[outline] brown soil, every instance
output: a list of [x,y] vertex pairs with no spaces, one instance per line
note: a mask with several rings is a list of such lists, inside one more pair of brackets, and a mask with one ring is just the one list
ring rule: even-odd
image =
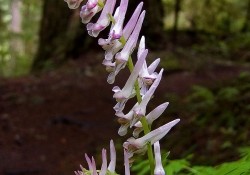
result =
[[[115,102],[112,98],[112,86],[106,83],[106,76],[107,76],[100,64],[102,60],[99,58],[95,59],[90,55],[80,61],[73,61],[58,70],[44,73],[36,76],[27,76],[18,78],[6,79],[1,79],[0,84],[0,174],[5,175],[65,175],[72,174],[84,161],[84,153],[94,154],[98,154],[103,146],[107,147],[110,139],[118,140],[117,130],[118,126],[112,108]],[[236,77],[242,69],[234,66],[215,66],[206,73],[200,74],[192,73],[184,71],[176,72],[166,72],[159,88],[156,94],[156,97],[167,92],[175,93],[183,95],[187,93],[190,88],[193,84],[213,85],[217,81],[225,80]],[[126,76],[125,74],[118,77],[125,80]],[[155,97],[154,102],[157,105],[163,101],[158,102]]]

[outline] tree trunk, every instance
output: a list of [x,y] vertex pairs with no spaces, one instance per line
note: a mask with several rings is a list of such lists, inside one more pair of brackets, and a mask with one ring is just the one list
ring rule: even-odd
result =
[[247,9],[245,20],[244,24],[242,28],[242,32],[244,33],[249,32],[250,28],[250,0],[248,0]]
[[[144,4],[143,9],[147,10],[146,11],[146,14],[143,25],[141,35],[143,35],[146,37],[146,41],[147,47],[154,49],[161,49],[165,47],[164,40],[165,42],[165,36],[163,20],[164,18],[164,11],[163,4],[161,0],[143,0]],[[129,3],[128,13],[126,16],[127,20],[128,19],[134,11],[136,7],[141,1],[142,0],[130,0]]]
[[175,43],[177,42],[178,30],[178,29],[179,13],[181,9],[181,0],[175,0],[174,15],[174,20],[173,29],[172,42]]
[[90,41],[84,25],[80,23],[80,19],[78,15],[80,11],[74,10],[69,10],[66,4],[63,0],[44,0],[42,20],[40,25],[39,42],[38,50],[34,60],[33,67],[32,66],[33,71],[39,71],[43,69],[49,69],[53,67],[57,66],[61,64],[70,57],[76,58],[81,53],[87,49]]
[[9,62],[10,70],[14,70],[16,67],[16,59],[22,55],[24,50],[23,45],[23,41],[21,37],[22,29],[22,15],[21,11],[22,5],[22,1],[20,0],[12,0],[11,3],[11,15],[12,17],[11,22],[9,27],[10,27],[11,36],[10,41],[10,48],[11,58]]

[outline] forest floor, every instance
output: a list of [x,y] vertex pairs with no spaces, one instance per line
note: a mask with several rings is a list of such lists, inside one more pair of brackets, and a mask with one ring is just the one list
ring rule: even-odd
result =
[[[5,79],[0,79],[0,174],[5,175],[65,175],[73,174],[73,171],[79,169],[79,164],[84,164],[84,153],[89,153],[89,155],[96,155],[100,153],[102,147],[108,148],[110,138],[121,143],[121,139],[118,137],[117,132],[118,125],[112,108],[116,102],[112,97],[112,85],[106,84],[106,78],[107,74],[101,64],[101,55],[96,58],[92,53],[83,58],[75,61],[71,61],[59,69],[42,73],[38,75],[31,75],[17,78]],[[250,70],[249,67],[241,66],[232,64],[228,65],[215,64],[206,67],[198,73],[184,70],[172,71],[166,70],[162,81],[155,95],[161,98],[154,98],[153,104],[158,104],[162,103],[164,99],[160,94],[174,93],[180,96],[187,95],[194,84],[212,86],[218,82],[232,79],[238,76],[240,72]],[[185,151],[182,142],[178,143],[182,133],[186,132],[181,126],[189,123],[188,118],[182,119],[181,112],[178,114],[182,121],[170,134],[172,138],[176,138],[175,145],[168,148],[176,159],[181,156],[181,152]],[[200,138],[203,133],[198,133],[192,138],[192,142],[203,142]],[[118,84],[122,84],[126,79],[126,72],[118,76]],[[201,153],[204,145],[201,143],[196,152],[197,154]],[[211,152],[213,156],[219,154],[219,150]],[[176,105],[171,102],[171,106]]]

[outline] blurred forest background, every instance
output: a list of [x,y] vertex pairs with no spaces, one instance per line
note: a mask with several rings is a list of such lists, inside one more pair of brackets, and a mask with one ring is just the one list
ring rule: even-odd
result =
[[[118,128],[112,107],[116,102],[112,99],[111,87],[106,82],[106,73],[101,64],[104,52],[97,44],[97,40],[88,36],[85,25],[81,24],[79,16],[79,10],[69,10],[64,0],[0,0],[0,130],[0,174],[10,175],[33,174],[71,174],[82,161],[84,153],[89,152],[97,156],[103,146],[107,146],[110,138],[118,139],[120,143],[127,138],[119,138],[116,133]],[[170,159],[184,159],[199,165],[216,165],[226,162],[238,160],[240,156],[238,150],[250,146],[250,0],[157,0],[145,0],[146,17],[142,32],[146,37],[146,45],[150,50],[149,63],[157,57],[161,57],[161,67],[165,68],[165,75],[153,102],[149,107],[153,109],[156,105],[165,101],[170,101],[170,106],[156,125],[180,117],[182,122],[170,134],[163,142],[167,151],[171,150]],[[129,15],[133,11],[140,0],[130,0]],[[117,83],[122,85],[126,79],[121,76]],[[188,166],[186,162],[178,162],[179,167]],[[106,31],[100,36],[107,36]]]

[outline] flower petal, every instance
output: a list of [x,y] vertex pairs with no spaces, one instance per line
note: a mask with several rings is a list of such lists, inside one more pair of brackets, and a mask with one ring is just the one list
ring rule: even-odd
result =
[[106,151],[104,148],[102,151],[102,164],[101,169],[99,175],[106,175],[107,169],[107,158]]
[[124,161],[125,171],[125,175],[130,175],[130,169],[129,160],[129,156],[126,150],[124,148]]
[[155,164],[154,175],[165,175],[165,173],[164,169],[162,165],[161,157],[160,146],[159,141],[158,141],[154,143],[154,147],[155,159]]
[[143,11],[140,16],[133,31],[121,52],[117,53],[116,56],[116,60],[118,63],[122,63],[127,62],[129,57],[132,53],[136,45],[139,35],[145,15],[145,11]]
[[125,104],[128,99],[134,96],[133,93],[134,85],[138,77],[138,75],[143,64],[147,55],[148,51],[149,50],[145,50],[141,56],[137,61],[134,68],[125,85],[122,90],[118,91],[115,92],[113,96],[119,104],[120,103],[124,105],[117,105],[123,108]]
[[141,102],[134,110],[135,113],[133,121],[131,123],[131,127],[137,122],[139,121],[142,116],[145,116],[146,110],[147,105],[150,100],[151,99],[153,94],[158,86],[160,82],[162,77],[163,69],[161,69],[160,73],[159,73],[157,78],[146,93],[143,97]]
[[89,9],[88,10],[87,5],[83,5],[85,6],[82,6],[80,13],[80,16],[82,20],[82,23],[87,24],[92,18],[95,14],[99,12],[102,8],[99,6],[98,5],[91,9]]
[[109,15],[112,15],[113,11],[115,6],[116,0],[107,0],[105,5],[99,18],[96,23],[91,23],[87,24],[87,29],[90,36],[97,37],[102,30],[103,30],[109,25],[110,21]]
[[113,173],[115,172],[116,162],[116,152],[113,140],[111,140],[110,143],[110,160],[111,158],[108,168],[108,170]]
[[[158,118],[160,117],[167,107],[169,103],[170,102],[166,102],[158,106],[147,115],[146,116],[147,123],[150,125],[152,125],[153,121],[154,121]],[[137,139],[141,131],[143,131],[142,123],[139,121],[134,125],[135,127],[135,128],[133,132],[133,136]]]
[[137,139],[133,138],[128,139],[125,143],[124,141],[123,147],[128,151],[129,155],[129,157],[131,157],[136,153],[144,153],[147,148],[147,143],[149,143],[153,144],[158,141],[166,135],[174,125],[176,125],[180,120],[181,119],[177,119],[175,120],[170,122],[150,132],[142,137]]

